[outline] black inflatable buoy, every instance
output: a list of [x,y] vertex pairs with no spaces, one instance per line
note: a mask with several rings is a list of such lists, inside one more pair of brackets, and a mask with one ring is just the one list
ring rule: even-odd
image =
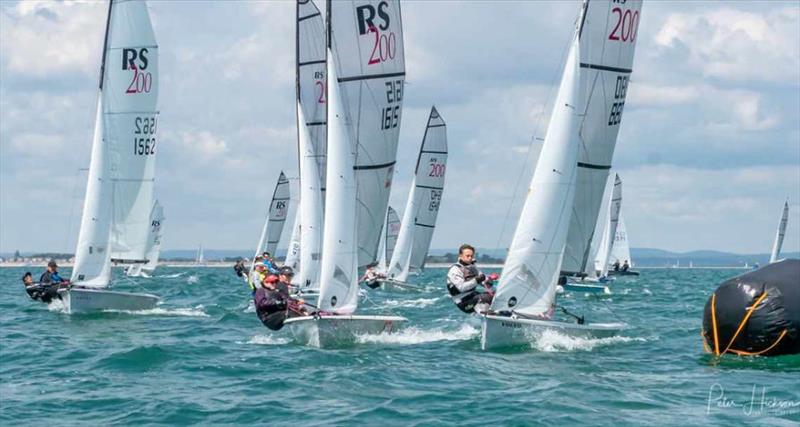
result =
[[788,259],[771,264],[754,271],[746,273],[723,282],[711,296],[705,306],[703,322],[703,333],[706,349],[716,355],[731,353],[739,355],[761,355],[768,356],[800,353],[800,260]]

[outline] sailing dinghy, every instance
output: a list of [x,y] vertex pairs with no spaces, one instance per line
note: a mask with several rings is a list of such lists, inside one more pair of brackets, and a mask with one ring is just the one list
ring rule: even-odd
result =
[[[419,152],[414,177],[409,194],[396,246],[387,269],[387,279],[382,283],[402,288],[412,286],[407,284],[409,273],[420,272],[424,266],[434,231],[444,187],[447,158],[447,143],[446,124],[436,109],[432,106]],[[418,285],[413,288],[419,289]]]
[[126,275],[130,277],[142,277],[147,278],[151,277],[158,264],[161,249],[162,229],[164,218],[163,208],[156,199],[150,217],[150,225],[147,250],[145,258],[149,261],[145,264],[135,264],[129,267],[126,271]]
[[[619,13],[632,19],[626,31],[636,31],[635,16],[639,16],[641,1],[630,1],[623,5],[608,2],[584,1],[567,59],[544,143],[519,220],[490,310],[482,314],[481,348],[485,350],[516,345],[528,345],[547,329],[566,335],[584,337],[604,337],[616,335],[627,326],[622,323],[584,323],[582,316],[577,323],[554,319],[556,304],[556,289],[560,274],[579,173],[578,157],[581,140],[582,123],[590,118],[587,108],[600,106],[596,100],[586,98],[590,85],[603,84],[604,80],[599,73],[615,73],[614,68],[607,65],[605,60],[617,61],[620,57],[632,59],[632,47],[621,40],[607,45],[603,51],[583,52],[584,45],[591,46],[592,39],[609,37],[604,26]],[[618,107],[606,101],[601,112],[593,111],[593,115],[608,115]]]
[[777,227],[776,234],[771,253],[770,257],[769,264],[775,263],[779,258],[788,222],[788,215],[789,211],[788,200],[786,200],[784,205],[781,218]]
[[622,182],[618,175],[615,174],[613,188],[610,202],[608,206],[608,220],[606,226],[602,228],[604,234],[601,240],[600,255],[602,258],[600,262],[601,269],[597,277],[585,276],[577,277],[569,277],[566,284],[562,285],[563,289],[567,291],[602,294],[612,294],[608,286],[601,284],[609,281],[608,272],[608,258],[610,254],[613,241],[606,236],[610,235],[615,235],[618,225],[622,199]]
[[[623,215],[620,213],[618,228],[615,234],[610,256],[608,262],[611,266],[616,264],[623,265],[626,260],[631,268],[633,265],[633,261],[631,257],[630,247]],[[639,271],[632,270],[612,269],[607,273],[611,276],[638,276],[640,275]]]
[[154,295],[109,291],[112,263],[125,265],[146,264],[150,219],[153,203],[157,125],[158,69],[158,48],[145,1],[111,1],[109,5],[100,74],[97,109],[87,187],[70,287],[58,291],[67,313],[89,312],[103,310],[139,310],[152,309],[160,299]]
[[256,247],[251,266],[251,270],[256,257],[264,251],[269,252],[273,257],[281,237],[287,216],[290,197],[290,188],[289,181],[283,171],[281,171],[272,196],[266,218],[259,241]]
[[[405,75],[399,1],[369,1],[357,7],[363,13],[356,13],[356,5],[350,2],[327,2],[328,50],[326,97],[327,103],[327,161],[325,205],[318,311],[313,315],[289,318],[284,324],[296,341],[312,346],[327,347],[356,342],[358,335],[386,333],[398,330],[408,320],[401,316],[355,315],[358,305],[359,220],[356,212],[365,205],[385,213],[389,202],[383,193],[360,187],[359,171],[382,171],[390,167],[372,165],[366,169],[357,161],[359,153],[379,148],[384,141],[393,142],[393,151],[382,155],[395,158],[400,112],[400,99]],[[381,57],[370,56],[370,49],[358,49],[376,37],[385,39],[389,46]],[[378,27],[356,20],[370,9],[383,21]],[[386,98],[386,87],[392,87],[391,98]],[[381,215],[376,242],[380,235],[383,220]],[[373,97],[372,93],[381,93],[382,97]],[[367,134],[373,138],[356,138]]]

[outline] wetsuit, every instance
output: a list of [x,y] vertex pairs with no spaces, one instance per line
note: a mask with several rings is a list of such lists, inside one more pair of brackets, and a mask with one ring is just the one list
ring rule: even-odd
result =
[[254,294],[254,301],[257,314],[259,318],[266,327],[272,330],[280,330],[283,326],[284,321],[287,317],[287,298],[283,293],[276,289],[267,289],[263,287],[259,287]]
[[254,301],[258,317],[266,327],[272,330],[280,330],[283,326],[284,321],[289,317],[294,317],[303,314],[289,309],[289,306],[296,301],[289,296],[289,283],[279,282],[275,284],[275,289],[268,289],[260,286],[255,292],[254,297]]
[[365,275],[365,283],[370,289],[375,289],[381,286],[379,281],[380,277],[377,272],[373,269],[368,269]]
[[51,272],[47,269],[41,276],[38,284],[26,287],[26,291],[31,298],[37,300],[41,300],[42,302],[49,303],[54,299],[61,299],[58,293],[58,289],[62,281],[61,277],[59,276],[57,272]]
[[453,301],[459,309],[466,313],[470,313],[474,312],[475,305],[481,303],[490,304],[493,298],[491,294],[478,292],[475,288],[486,279],[484,274],[480,272],[474,264],[467,265],[459,261],[452,265],[448,271],[447,278],[447,289]]

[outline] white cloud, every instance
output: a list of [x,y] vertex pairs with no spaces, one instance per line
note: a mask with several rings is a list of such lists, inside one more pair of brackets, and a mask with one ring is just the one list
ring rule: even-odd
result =
[[725,8],[688,13],[670,13],[654,39],[659,47],[686,50],[690,64],[701,71],[704,76],[720,78],[731,81],[765,81],[774,82],[799,81],[798,56],[800,52],[800,8],[793,6],[757,13]]
[[13,7],[0,7],[0,49],[3,53],[3,58],[10,72],[39,77],[57,76],[65,72],[95,73],[100,60],[103,27],[107,4],[99,1],[81,2],[68,1],[60,2],[20,1]]

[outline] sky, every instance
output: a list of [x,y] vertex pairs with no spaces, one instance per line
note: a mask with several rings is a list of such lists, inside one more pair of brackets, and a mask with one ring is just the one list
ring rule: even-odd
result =
[[[790,215],[784,251],[800,251],[800,7],[797,2],[644,1],[637,50],[613,165],[624,181],[623,210],[631,246],[681,251],[709,249],[740,253],[769,253],[784,200],[789,199]],[[157,196],[165,208],[164,249],[197,248],[246,249],[256,245],[279,170],[297,176],[294,92],[294,1],[169,1],[161,0],[148,3],[160,53],[159,151],[157,161]],[[507,247],[511,239],[546,127],[552,100],[580,4],[576,1],[411,1],[402,3],[407,76],[397,164],[390,205],[402,212],[430,106],[434,104],[448,125],[449,154],[446,183],[432,248],[453,248],[466,241],[483,248]],[[99,2],[5,1],[0,1],[0,251],[74,251],[85,188],[107,3]]]

